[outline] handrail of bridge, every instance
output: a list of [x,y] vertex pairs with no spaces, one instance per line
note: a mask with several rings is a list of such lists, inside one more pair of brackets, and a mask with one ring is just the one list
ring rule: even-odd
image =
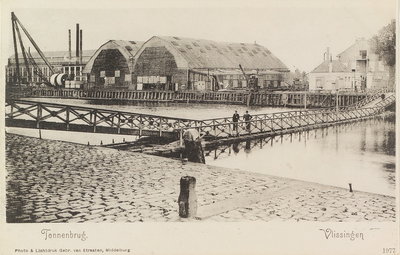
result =
[[[188,129],[193,128],[197,129],[200,133],[209,135],[216,138],[221,137],[226,137],[238,134],[245,134],[264,133],[289,130],[305,127],[324,125],[368,117],[381,113],[387,105],[391,104],[395,99],[395,95],[392,95],[383,100],[373,107],[349,109],[339,111],[331,109],[319,109],[299,110],[289,111],[267,114],[261,114],[253,115],[252,121],[241,121],[234,123],[231,118],[219,118],[199,120],[169,117],[155,115],[78,106],[39,102],[35,102],[27,100],[8,100],[6,104],[6,121],[22,121],[29,120],[34,128],[39,128],[46,122],[50,121],[57,124],[52,126],[61,130],[66,130],[77,131],[74,127],[78,126],[81,128],[86,127],[85,132],[108,132],[120,134],[132,134],[131,130],[136,130],[138,135],[154,135],[161,136],[166,133],[178,135],[182,139],[183,132]],[[239,132],[232,129],[237,125]]]
[[5,113],[6,120],[13,122],[31,122],[31,126],[36,123],[35,128],[39,128],[50,121],[57,130],[68,130],[75,131],[78,125],[80,130],[86,130],[82,132],[113,132],[116,128],[118,134],[123,133],[128,130],[137,130],[138,136],[146,135],[146,131],[151,131],[153,135],[156,134],[161,137],[163,133],[174,133],[181,128],[192,126],[196,120],[155,115],[113,110],[79,106],[68,105],[53,103],[37,102],[26,100],[7,100],[6,104]]
[[[227,118],[209,119],[196,122],[197,126],[193,127],[186,127],[181,129],[182,134],[186,129],[193,128],[197,129],[200,133],[208,135],[215,138],[222,137],[228,137],[234,135],[243,135],[281,131],[291,130],[305,127],[327,125],[335,123],[354,120],[374,116],[383,112],[387,106],[391,104],[396,98],[393,94],[373,107],[370,107],[341,110],[337,111],[333,109],[325,110],[299,110],[267,114],[262,114],[254,115],[251,121],[239,121],[235,124],[231,118]],[[237,126],[238,131],[232,129],[234,125]]]
[[362,107],[371,102],[375,100],[385,93],[391,93],[395,92],[395,88],[393,87],[387,87],[389,88],[384,88],[372,90],[367,91],[367,96],[363,99],[352,105],[347,106],[348,109],[352,109]]

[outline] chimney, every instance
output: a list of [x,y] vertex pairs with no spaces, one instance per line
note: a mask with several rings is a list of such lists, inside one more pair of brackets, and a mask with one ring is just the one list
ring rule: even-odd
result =
[[79,57],[79,25],[77,22],[76,27],[76,61],[78,61]]
[[82,46],[82,30],[80,30],[80,65],[82,62],[83,53]]
[[328,61],[330,57],[330,54],[329,47],[327,47],[326,56],[325,62],[326,61]]
[[69,60],[70,62],[72,57],[71,46],[71,29],[68,30],[69,34]]

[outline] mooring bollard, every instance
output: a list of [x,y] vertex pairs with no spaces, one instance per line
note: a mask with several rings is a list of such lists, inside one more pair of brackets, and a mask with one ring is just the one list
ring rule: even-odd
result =
[[103,145],[103,143],[101,139],[100,145]]
[[349,185],[349,191],[352,192],[353,192],[352,188],[352,184],[350,182]]
[[197,196],[195,190],[196,181],[195,177],[187,176],[185,176],[180,178],[180,192],[178,200],[179,210],[179,216],[183,218],[192,218],[196,217],[197,211]]

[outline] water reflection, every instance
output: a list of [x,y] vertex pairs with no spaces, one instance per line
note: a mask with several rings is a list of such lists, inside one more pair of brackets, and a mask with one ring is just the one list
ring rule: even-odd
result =
[[377,118],[320,129],[272,137],[233,143],[217,147],[205,148],[207,164],[235,168],[243,170],[279,176],[348,188],[348,183],[353,183],[354,190],[370,192],[394,196],[395,192],[395,118],[382,118]]
[[28,100],[32,100],[41,102],[58,103],[79,106],[83,106],[104,109],[109,109],[113,110],[135,112],[145,114],[159,115],[169,117],[184,118],[200,120],[206,119],[217,118],[231,117],[236,109],[241,116],[241,118],[247,109],[251,115],[258,114],[270,113],[288,111],[294,109],[269,107],[253,106],[248,107],[244,105],[211,104],[190,103],[158,102],[140,102],[136,101],[100,100],[61,99],[49,98],[31,98]]

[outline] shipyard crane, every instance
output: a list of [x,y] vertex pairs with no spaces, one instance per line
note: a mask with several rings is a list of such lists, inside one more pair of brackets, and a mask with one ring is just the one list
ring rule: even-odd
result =
[[36,50],[42,59],[48,67],[51,75],[55,74],[56,72],[52,65],[50,63],[45,56],[29,33],[25,28],[20,21],[12,11],[11,16],[12,24],[13,38],[15,55],[16,71],[17,77],[17,81],[21,86],[21,76],[19,66],[20,66],[19,62],[18,53],[18,46],[16,34],[17,33],[20,46],[27,72],[29,81],[32,81],[32,75],[29,66],[30,63],[34,68],[34,72],[38,75],[43,78],[45,76],[41,73],[40,69],[34,60],[31,54],[25,50],[24,44],[23,44],[19,27],[21,28]]
[[246,80],[247,86],[250,91],[258,91],[259,88],[258,83],[258,78],[251,76],[245,73],[245,72],[241,64],[239,64],[239,66]]

